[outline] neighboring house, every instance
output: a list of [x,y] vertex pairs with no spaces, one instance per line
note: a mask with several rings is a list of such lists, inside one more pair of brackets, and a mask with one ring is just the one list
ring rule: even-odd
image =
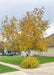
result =
[[5,49],[4,50],[4,55],[12,54],[16,55],[20,55],[21,54],[20,51],[12,51]]

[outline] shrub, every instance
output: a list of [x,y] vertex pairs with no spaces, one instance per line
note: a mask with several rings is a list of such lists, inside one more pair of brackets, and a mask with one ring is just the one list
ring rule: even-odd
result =
[[21,67],[26,68],[34,68],[38,67],[39,63],[39,61],[35,58],[32,57],[24,59],[22,63],[21,62]]

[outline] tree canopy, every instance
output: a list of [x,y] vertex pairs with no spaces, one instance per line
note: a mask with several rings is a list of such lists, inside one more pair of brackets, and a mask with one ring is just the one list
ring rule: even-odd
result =
[[17,20],[14,16],[12,19],[8,19],[8,17],[5,17],[7,18],[3,21],[2,26],[2,33],[3,39],[6,38],[5,46],[8,50],[9,49],[13,51],[18,50],[22,50],[20,51],[25,50],[34,50],[45,51],[48,45],[49,42],[50,44],[51,40],[50,39],[46,39],[44,36],[44,32],[48,29],[49,25],[49,21],[44,19],[44,15],[45,9],[43,8],[35,8],[33,11],[25,13],[27,14],[19,20]]

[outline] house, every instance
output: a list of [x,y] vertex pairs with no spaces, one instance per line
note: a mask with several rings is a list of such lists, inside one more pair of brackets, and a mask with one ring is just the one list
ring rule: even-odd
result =
[[4,50],[4,55],[12,54],[16,55],[20,55],[22,53],[19,51],[12,51],[5,49]]

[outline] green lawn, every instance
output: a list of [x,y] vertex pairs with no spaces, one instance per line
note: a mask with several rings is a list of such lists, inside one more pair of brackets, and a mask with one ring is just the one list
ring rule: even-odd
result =
[[18,65],[20,65],[24,58],[25,57],[13,56],[1,56],[0,59],[0,61],[13,64]]
[[[17,56],[1,56],[0,59],[0,61],[13,64],[18,65],[20,65],[24,58],[25,57]],[[54,57],[33,57],[36,58],[40,61],[40,64],[50,62],[54,62]]]
[[[54,62],[54,57],[37,57],[38,61],[39,59],[40,64],[51,62]],[[35,56],[35,58],[36,58],[36,57]]]
[[0,64],[0,73],[12,72],[13,71],[18,71],[18,70],[7,66],[3,65]]

